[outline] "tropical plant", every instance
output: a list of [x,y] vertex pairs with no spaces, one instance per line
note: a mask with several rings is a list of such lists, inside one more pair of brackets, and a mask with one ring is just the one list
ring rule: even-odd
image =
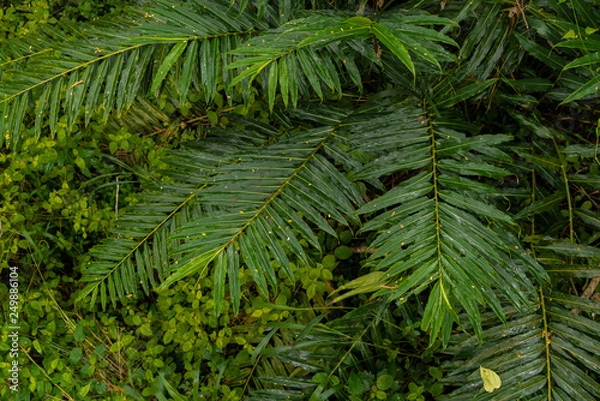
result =
[[[76,295],[92,310],[165,294],[175,284],[192,281],[212,295],[202,301],[218,317],[232,315],[242,320],[238,344],[222,343],[202,358],[220,361],[209,366],[215,388],[231,399],[425,399],[424,393],[440,399],[596,400],[600,395],[598,300],[594,294],[600,275],[599,201],[598,54],[600,10],[590,1],[493,2],[489,1],[254,1],[195,0],[184,2],[161,1],[89,24],[69,26],[3,45],[0,128],[5,146],[17,152],[30,139],[68,135],[92,123],[114,127],[112,154],[126,137],[116,129],[158,132],[164,137],[190,138],[161,161],[166,167],[157,179],[140,172],[143,191],[138,202],[119,214],[111,235],[92,248],[80,275],[83,286]],[[158,387],[173,398],[198,397],[200,370],[172,363],[158,381]],[[489,393],[482,387],[479,366],[494,370],[503,379],[499,389]],[[195,385],[171,386],[167,373],[195,375]],[[166,113],[162,121],[146,111],[156,108]],[[246,306],[262,305],[247,317]]]

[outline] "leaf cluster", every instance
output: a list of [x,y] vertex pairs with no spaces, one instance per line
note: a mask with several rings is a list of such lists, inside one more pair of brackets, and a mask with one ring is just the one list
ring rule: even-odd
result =
[[[143,190],[128,200],[108,235],[87,252],[79,268],[81,288],[71,296],[94,312],[159,298],[158,313],[167,316],[164,326],[151,317],[125,317],[125,322],[146,338],[159,332],[146,351],[154,357],[142,367],[154,373],[152,387],[125,390],[136,399],[152,396],[178,399],[202,394],[238,399],[596,399],[600,395],[596,287],[600,278],[597,82],[597,9],[587,1],[502,4],[485,2],[154,1],[150,6],[130,9],[120,17],[52,30],[21,43],[6,42],[0,83],[0,128],[6,148],[13,153],[35,143],[76,136],[98,127],[106,127],[112,161],[123,167],[131,164]],[[135,157],[126,163],[114,161],[120,151],[129,151],[132,130],[163,138],[179,137],[166,157],[154,156],[147,175]],[[87,159],[73,148],[74,162],[88,186],[101,171],[88,168]],[[499,374],[503,384],[488,393],[479,378],[480,365]],[[69,188],[51,192],[47,210],[56,210]],[[87,206],[78,201],[74,222]]]

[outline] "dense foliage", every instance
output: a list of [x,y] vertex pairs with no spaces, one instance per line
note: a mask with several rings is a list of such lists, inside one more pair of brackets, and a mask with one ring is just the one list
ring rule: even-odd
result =
[[[593,1],[367,1],[214,0],[81,2],[38,0],[3,9],[5,37],[0,48],[0,119],[1,143],[0,266],[20,268],[20,392],[0,387],[1,398],[28,399],[287,400],[597,400],[600,396],[600,291],[600,211],[598,75],[600,43],[600,10]],[[8,372],[8,329],[2,330],[0,369]],[[2,282],[0,292],[8,300],[9,286]]]

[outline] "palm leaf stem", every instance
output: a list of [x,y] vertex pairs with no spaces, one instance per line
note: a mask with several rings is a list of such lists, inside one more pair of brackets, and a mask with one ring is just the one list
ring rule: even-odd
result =
[[5,68],[5,67],[17,62],[43,54],[51,51],[54,50],[50,48],[46,48],[36,52],[12,59],[2,63],[0,63],[0,68]]
[[77,71],[81,69],[89,66],[97,62],[126,53],[127,52],[145,46],[142,44],[136,45],[124,48],[118,50],[99,57],[95,59],[82,63],[76,66],[54,75],[50,77],[40,81],[17,92],[10,95],[5,95],[3,99],[0,100],[0,104],[6,103],[23,94],[31,91],[50,82],[63,76],[66,76],[73,72]]
[[542,333],[544,338],[545,351],[546,361],[546,370],[547,392],[548,401],[551,401],[552,397],[552,384],[551,375],[552,371],[551,364],[551,351],[550,346],[551,342],[550,337],[550,331],[547,318],[547,309],[546,309],[544,292],[542,287],[539,288],[540,298],[540,302],[542,318],[544,328]]
[[571,243],[575,243],[574,234],[574,210],[573,208],[570,190],[569,180],[566,169],[566,165],[561,149],[557,143],[555,137],[552,137],[553,144],[559,157],[561,173],[563,180],[565,188],[565,192],[567,203],[568,208],[569,224],[569,238]]
[[[443,253],[442,248],[440,213],[440,206],[439,191],[437,158],[436,139],[435,132],[430,122],[429,131],[431,134],[431,149],[432,171],[433,190],[435,223],[437,258],[439,280],[440,290],[444,300],[450,310],[453,310],[444,287],[444,273],[442,258]],[[428,121],[432,121],[429,118]]]

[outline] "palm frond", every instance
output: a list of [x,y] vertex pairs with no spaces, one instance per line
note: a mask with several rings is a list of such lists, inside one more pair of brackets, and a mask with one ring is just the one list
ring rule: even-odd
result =
[[[331,235],[337,236],[324,216],[347,226],[347,218],[363,200],[357,191],[332,163],[327,155],[331,146],[336,144],[335,125],[301,131],[288,137],[282,137],[274,144],[257,143],[256,134],[223,130],[216,149],[221,155],[211,153],[211,140],[203,141],[184,153],[176,153],[170,163],[173,168],[171,176],[176,181],[147,196],[147,202],[133,208],[130,214],[121,217],[115,233],[122,238],[110,240],[92,251],[99,258],[86,269],[84,280],[90,282],[81,296],[92,293],[92,302],[99,293],[103,304],[109,297],[112,302],[136,292],[136,282],[141,281],[147,291],[148,283],[154,287],[153,270],[157,271],[164,287],[191,274],[208,275],[208,267],[214,262],[218,311],[224,295],[225,278],[229,276],[230,290],[236,311],[240,301],[240,267],[245,265],[262,295],[267,297],[270,288],[277,289],[277,269],[282,269],[291,279],[292,273],[288,256],[290,252],[306,264],[312,263],[301,244],[301,238],[317,250],[321,247],[310,225],[315,225]],[[222,155],[223,137],[230,141],[230,152]],[[165,277],[165,266],[169,266],[169,276]],[[249,139],[254,135],[254,144]]]
[[173,254],[177,266],[173,273],[162,285],[166,286],[191,274],[199,272],[206,274],[209,263],[214,260],[216,270],[221,276],[220,285],[224,285],[224,271],[230,276],[230,291],[235,305],[239,306],[239,287],[240,261],[245,263],[261,294],[266,297],[269,293],[269,287],[277,289],[276,268],[281,268],[289,278],[293,277],[286,252],[291,252],[307,265],[311,263],[299,241],[303,239],[314,248],[319,249],[320,245],[307,222],[313,224],[332,235],[337,236],[323,215],[335,220],[342,224],[349,224],[344,216],[353,214],[354,206],[363,202],[361,197],[351,184],[325,156],[324,150],[329,142],[334,140],[334,127],[323,127],[309,130],[289,137],[275,144],[238,154],[235,163],[218,167],[206,182],[207,187],[200,192],[198,202],[214,211],[195,219],[175,233],[172,238],[184,242]]
[[[82,281],[88,283],[78,296],[79,301],[89,296],[90,304],[94,306],[99,296],[103,309],[110,300],[115,306],[118,299],[125,303],[127,298],[138,295],[140,284],[146,294],[167,278],[167,271],[173,262],[168,256],[170,251],[180,245],[169,238],[173,231],[205,212],[206,208],[197,203],[198,192],[205,187],[211,173],[222,163],[227,163],[237,159],[231,153],[259,143],[264,144],[266,137],[262,133],[252,134],[230,130],[228,134],[230,153],[221,151],[216,155],[200,150],[188,150],[175,152],[168,163],[174,168],[169,175],[172,182],[158,184],[147,191],[141,203],[134,206],[120,216],[111,238],[104,240],[89,252],[94,258],[84,267]],[[210,150],[211,140],[203,144]]]
[[[138,94],[148,93],[157,96],[167,78],[173,75],[179,100],[183,103],[192,84],[203,93],[205,101],[211,101],[216,96],[218,83],[223,83],[227,87],[233,76],[223,68],[233,61],[229,52],[241,43],[242,38],[256,29],[266,29],[265,21],[258,21],[244,14],[238,15],[224,3],[198,0],[176,5],[160,1],[155,8],[144,13],[140,10],[120,19],[112,18],[81,30],[78,35],[57,43],[48,38],[42,42],[47,46],[34,55],[19,63],[19,74],[5,74],[0,85],[0,107],[3,111],[0,121],[0,130],[8,145],[18,145],[23,117],[28,113],[35,113],[34,135],[39,136],[46,120],[53,134],[58,128],[60,115],[66,114],[66,129],[71,131],[83,113],[86,125],[97,114],[104,123],[113,112],[119,116],[130,107]],[[228,89],[224,93],[233,100],[240,95]]]
[[[569,399],[594,400],[600,396],[600,385],[597,379],[600,372],[599,343],[600,325],[589,316],[600,312],[597,302],[562,293],[554,292],[546,294],[542,293],[536,306],[536,312],[524,317],[515,310],[507,307],[508,325],[488,326],[482,333],[484,344],[480,345],[476,338],[463,335],[453,335],[447,352],[455,358],[443,367],[449,374],[444,378],[447,385],[461,387],[444,398],[450,400],[517,400],[565,400]],[[502,386],[491,394],[484,391],[479,373],[479,366],[492,369],[501,376]],[[571,307],[583,311],[582,316],[572,312]]]
[[[368,43],[375,39],[385,47],[411,74],[416,75],[412,54],[441,69],[440,62],[453,60],[453,56],[437,42],[458,46],[452,39],[426,26],[439,25],[453,25],[451,20],[428,15],[404,13],[391,14],[378,22],[364,17],[351,16],[347,13],[339,12],[300,18],[289,22],[276,29],[251,39],[241,47],[236,49],[231,53],[244,57],[231,64],[228,68],[243,68],[242,72],[232,81],[231,86],[247,79],[249,84],[260,75],[267,95],[267,102],[272,111],[278,85],[285,106],[290,103],[295,107],[298,102],[299,93],[306,93],[309,86],[322,100],[328,91],[335,96],[340,96],[342,92],[341,82],[338,76],[345,72],[355,85],[362,86],[354,59],[370,54],[367,49],[373,46]],[[379,64],[378,56],[367,58]]]
[[384,107],[375,107],[360,117],[362,121],[352,121],[349,138],[357,151],[372,153],[374,160],[355,173],[357,178],[376,178],[394,173],[403,174],[406,178],[392,189],[360,208],[357,213],[370,217],[362,231],[378,231],[378,236],[370,246],[373,250],[370,263],[386,273],[382,279],[386,288],[378,293],[390,293],[390,300],[404,301],[411,295],[431,286],[431,291],[423,317],[422,328],[431,330],[431,342],[439,336],[447,343],[459,309],[467,311],[477,335],[482,336],[479,308],[489,305],[502,320],[504,315],[499,298],[490,288],[495,288],[521,311],[526,311],[537,288],[529,276],[543,283],[547,276],[539,264],[533,260],[507,228],[514,224],[513,219],[497,208],[491,200],[496,192],[491,185],[476,181],[472,177],[485,177],[498,180],[508,175],[508,171],[497,165],[500,160],[509,156],[504,153],[491,151],[494,147],[512,139],[505,135],[483,135],[467,136],[446,126],[447,122],[430,119],[426,111],[414,104],[407,103]]
[[[334,311],[317,316],[302,323],[283,322],[270,324],[266,329],[268,340],[263,344],[256,346],[256,353],[261,357],[256,359],[254,373],[249,379],[255,384],[247,399],[283,399],[284,395],[296,399],[361,399],[368,396],[372,389],[381,384],[377,379],[384,375],[390,380],[383,394],[392,400],[407,390],[411,370],[414,374],[415,365],[410,370],[396,364],[395,356],[416,346],[408,342],[402,334],[402,328],[396,324],[396,319],[385,300],[380,300],[362,305],[344,315],[334,319]],[[404,351],[398,350],[401,343]]]

